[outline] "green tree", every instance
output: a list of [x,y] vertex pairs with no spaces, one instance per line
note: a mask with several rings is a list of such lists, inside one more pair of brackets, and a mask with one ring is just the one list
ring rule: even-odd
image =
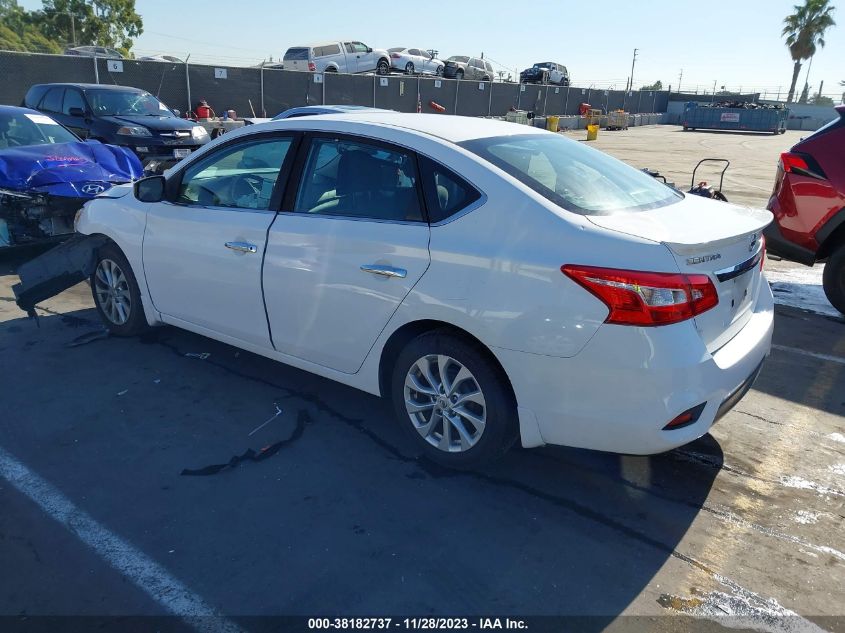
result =
[[654,84],[646,85],[641,86],[640,90],[651,91],[658,91],[663,90],[663,85],[661,80],[657,80]]
[[60,44],[52,41],[43,34],[34,18],[32,13],[26,11],[17,4],[16,0],[0,0],[0,49],[5,50],[50,53],[62,53],[62,48]]
[[125,54],[130,50],[134,39],[143,32],[142,18],[135,10],[135,0],[43,0],[43,9],[35,13],[35,18],[45,36],[57,42],[84,45],[98,45],[116,48]]
[[793,74],[786,102],[792,102],[795,95],[795,89],[803,61],[812,58],[818,49],[825,46],[824,35],[827,29],[835,25],[832,15],[836,7],[830,5],[831,0],[805,0],[803,5],[794,5],[794,12],[785,18],[782,32],[794,63]]
[[814,105],[831,106],[835,105],[833,99],[823,95],[817,94],[810,98],[808,102]]

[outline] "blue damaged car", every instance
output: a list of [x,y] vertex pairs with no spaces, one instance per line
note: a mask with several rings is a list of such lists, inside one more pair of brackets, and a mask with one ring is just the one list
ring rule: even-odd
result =
[[73,233],[73,221],[76,213],[85,202],[117,185],[134,181],[143,175],[142,164],[131,150],[94,141],[83,141],[47,115],[31,109],[0,105],[0,249],[58,238]]

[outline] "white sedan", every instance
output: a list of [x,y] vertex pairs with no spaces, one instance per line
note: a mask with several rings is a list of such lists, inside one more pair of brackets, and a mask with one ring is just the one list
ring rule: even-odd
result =
[[400,71],[410,75],[415,74],[442,75],[444,66],[444,62],[434,56],[433,53],[425,49],[398,47],[388,49],[390,60],[391,69]]
[[[397,421],[429,457],[449,466],[463,467],[499,456],[518,438],[525,447],[556,444],[634,454],[660,453],[698,438],[748,391],[771,347],[774,299],[761,271],[764,252],[762,233],[772,214],[683,194],[590,147],[538,129],[485,119],[373,112],[283,120],[233,131],[201,149],[165,174],[120,187],[87,204],[77,219],[77,248],[91,247],[90,279],[98,312],[114,334],[130,336],[162,323],[177,326],[392,400]],[[22,269],[23,287],[16,289],[22,308],[35,276]]]

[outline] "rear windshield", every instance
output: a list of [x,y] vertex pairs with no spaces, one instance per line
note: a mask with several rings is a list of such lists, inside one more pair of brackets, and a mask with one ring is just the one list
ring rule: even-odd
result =
[[405,50],[405,48],[401,47],[395,47],[393,48],[388,48],[387,51],[391,53],[397,52],[395,53],[401,52]]
[[684,198],[681,193],[614,158],[580,143],[552,134],[493,137],[466,141],[459,144],[507,173],[546,198],[566,210],[585,215],[606,215],[623,211],[643,211],[673,204]]
[[5,112],[0,114],[0,150],[26,146],[76,142],[80,140],[70,132],[48,116],[39,113],[19,112]]
[[448,58],[448,60],[446,61],[451,61],[463,63],[467,63],[469,61],[469,57],[465,56],[455,56]]
[[309,60],[309,48],[305,47],[289,48],[284,56],[283,60],[286,61],[305,60]]

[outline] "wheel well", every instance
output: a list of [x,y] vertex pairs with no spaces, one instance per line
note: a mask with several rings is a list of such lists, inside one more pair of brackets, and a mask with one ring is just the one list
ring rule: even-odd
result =
[[821,260],[830,257],[838,246],[845,245],[845,222],[842,222],[824,241],[821,245],[816,254],[816,259]]
[[513,396],[513,387],[507,374],[499,361],[486,345],[476,337],[464,330],[448,323],[436,320],[420,320],[403,325],[391,335],[382,350],[379,365],[379,387],[382,397],[390,397],[390,382],[395,362],[402,350],[410,341],[424,333],[438,330],[466,340],[479,348],[501,374]]

